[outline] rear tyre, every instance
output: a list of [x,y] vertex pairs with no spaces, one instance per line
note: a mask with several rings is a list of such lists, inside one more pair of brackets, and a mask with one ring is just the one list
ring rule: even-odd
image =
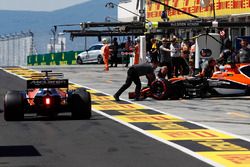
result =
[[86,89],[80,88],[79,88],[72,94],[69,100],[70,100],[69,102],[72,115],[72,118],[75,119],[90,119],[92,115],[91,110],[91,98],[90,93],[85,90]]
[[21,92],[17,91],[8,91],[5,96],[4,99],[4,119],[7,121],[19,121],[24,119],[24,112],[25,98],[24,96]]

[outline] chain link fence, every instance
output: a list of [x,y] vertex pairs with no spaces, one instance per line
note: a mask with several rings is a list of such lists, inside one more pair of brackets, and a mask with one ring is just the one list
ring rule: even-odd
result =
[[30,55],[34,54],[33,51],[33,33],[31,32],[22,32],[20,33],[10,34],[4,35],[0,35],[0,66],[26,66],[27,64],[27,57]]

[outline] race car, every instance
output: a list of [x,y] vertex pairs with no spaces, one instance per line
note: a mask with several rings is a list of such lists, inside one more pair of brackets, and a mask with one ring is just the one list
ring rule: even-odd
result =
[[[205,98],[203,97],[220,96],[239,96],[250,95],[250,63],[244,64],[233,64],[229,65],[229,64],[225,65],[223,70],[214,72],[213,76],[209,79],[202,77],[188,77],[172,78],[168,80],[164,79],[158,79],[153,82],[150,87],[146,87],[141,90],[141,97],[144,98],[151,97],[158,100],[169,99],[189,98],[198,97]],[[132,99],[134,98],[134,92],[129,92],[129,98]]]
[[71,112],[72,119],[90,119],[92,114],[91,113],[91,98],[90,93],[83,88],[79,88],[75,90],[69,90],[68,88],[69,84],[67,79],[58,79],[58,77],[63,77],[63,73],[53,73],[49,69],[44,71],[40,71],[43,73],[40,75],[36,75],[32,76],[32,80],[27,80],[27,89],[24,91],[9,91],[5,94],[4,101],[4,119],[7,121],[18,121],[24,119],[24,114],[35,113],[39,116],[48,116],[54,119],[59,113],[66,112]]

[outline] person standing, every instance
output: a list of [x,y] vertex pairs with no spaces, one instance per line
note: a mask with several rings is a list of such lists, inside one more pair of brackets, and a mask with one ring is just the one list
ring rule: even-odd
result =
[[234,64],[235,62],[235,54],[232,47],[232,42],[230,40],[226,40],[228,41],[225,44],[224,49],[220,54],[219,58],[217,59],[217,63],[223,66],[228,63]]
[[181,60],[180,64],[181,68],[181,75],[188,75],[190,71],[189,62],[190,49],[190,45],[189,40],[185,39],[187,40],[183,40],[181,44]]
[[101,49],[101,52],[102,54],[105,67],[104,71],[109,71],[109,62],[110,50],[107,39],[105,37],[102,41],[103,45]]
[[125,44],[125,50],[127,54],[125,54],[126,56],[126,61],[125,59],[126,63],[125,67],[128,67],[128,65],[130,61],[130,55],[132,54],[129,54],[133,52],[133,43],[130,37],[128,35],[127,40],[127,42]]
[[134,60],[134,64],[139,64],[140,50],[140,39],[138,38],[136,38],[135,52]]
[[127,72],[127,76],[125,84],[122,85],[122,86],[113,96],[116,101],[120,101],[119,97],[125,90],[131,86],[131,85],[133,81],[136,85],[135,90],[135,100],[142,100],[140,97],[141,84],[140,77],[141,76],[146,76],[148,80],[148,84],[151,84],[155,79],[155,78],[154,70],[157,68],[158,62],[154,62],[150,63],[147,63],[137,64],[130,67]]
[[241,44],[241,48],[238,53],[236,59],[237,63],[250,63],[250,49],[248,47],[248,41],[246,39],[242,39],[240,43]]
[[166,38],[162,38],[162,44],[159,49],[160,53],[160,66],[167,66],[168,72],[167,70],[168,78],[168,79],[172,78],[172,60],[170,54],[171,50],[170,49],[170,44],[169,40],[168,42]]
[[115,68],[116,66],[117,68],[117,60],[118,48],[118,44],[116,36],[113,40],[111,47],[112,45],[111,63],[110,67],[113,67],[113,63]]
[[178,77],[180,69],[180,65],[181,61],[182,61],[180,55],[181,57],[180,52],[180,46],[177,42],[177,40],[175,36],[174,36],[172,40],[172,42],[170,46],[171,54],[172,61],[174,70],[175,77]]
[[153,62],[158,61],[159,51],[158,53],[157,40],[154,38],[152,38],[151,41],[151,48],[150,53],[151,61]]

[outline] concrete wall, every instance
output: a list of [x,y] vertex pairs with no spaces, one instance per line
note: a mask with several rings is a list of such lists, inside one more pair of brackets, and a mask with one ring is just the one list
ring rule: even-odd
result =
[[27,56],[33,54],[32,52],[33,50],[33,37],[30,33],[24,34],[19,34],[0,36],[0,66],[23,66],[27,65]]

